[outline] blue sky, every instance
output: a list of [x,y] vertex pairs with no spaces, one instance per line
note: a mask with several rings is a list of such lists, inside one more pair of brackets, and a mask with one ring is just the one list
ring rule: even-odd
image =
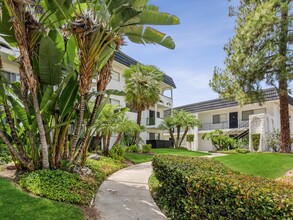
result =
[[217,98],[218,94],[214,93],[208,85],[213,73],[214,66],[224,67],[224,60],[226,55],[223,49],[224,45],[228,42],[229,38],[233,37],[235,24],[234,19],[228,16],[228,8],[231,3],[226,0],[151,0],[150,3],[159,6],[160,11],[171,13],[179,17],[181,21],[181,25],[171,26],[156,26],[157,29],[169,35],[174,39],[176,46],[176,50],[169,50],[159,46],[151,45],[136,45],[126,41],[127,45],[122,48],[122,51],[142,63],[150,65],[154,65],[173,78],[176,84],[177,88],[174,92],[174,106],[179,106],[206,100]]

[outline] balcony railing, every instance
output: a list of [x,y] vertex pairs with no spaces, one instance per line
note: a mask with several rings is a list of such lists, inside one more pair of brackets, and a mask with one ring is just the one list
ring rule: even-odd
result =
[[198,129],[201,131],[208,130],[225,129],[237,129],[248,128],[249,126],[249,121],[243,121],[241,120],[234,124],[233,125],[235,126],[230,126],[230,122],[226,121],[227,122],[215,123],[202,123],[202,126]]
[[164,120],[160,118],[150,117],[151,118],[147,118],[146,121],[146,126],[154,126],[158,127],[161,123],[161,122]]
[[166,96],[162,94],[160,94],[160,99],[158,103],[158,105],[160,105],[166,107],[171,108],[172,106],[173,101],[171,97]]

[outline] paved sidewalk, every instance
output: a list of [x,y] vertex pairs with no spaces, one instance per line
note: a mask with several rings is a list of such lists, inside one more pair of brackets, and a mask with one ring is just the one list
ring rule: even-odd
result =
[[229,154],[217,153],[209,153],[212,155],[204,156],[202,157],[210,158],[219,157],[226,156]]
[[151,174],[152,170],[151,162],[145,163],[128,167],[117,172],[112,175],[105,181],[104,181],[100,187],[96,197],[95,207],[98,211],[101,220],[165,220],[167,219],[157,206],[154,201],[149,191],[148,184],[148,180]]

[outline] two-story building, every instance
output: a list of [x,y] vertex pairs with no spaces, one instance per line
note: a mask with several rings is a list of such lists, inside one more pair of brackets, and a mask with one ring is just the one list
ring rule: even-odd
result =
[[[184,110],[194,115],[201,122],[202,126],[197,128],[197,127],[190,131],[190,133],[194,133],[195,138],[193,143],[191,146],[192,150],[206,151],[215,150],[210,140],[203,139],[203,134],[211,132],[217,129],[221,130],[228,136],[234,137],[249,136],[252,132],[257,133],[262,133],[266,138],[273,129],[280,129],[280,118],[279,97],[275,89],[265,89],[264,94],[265,102],[261,105],[257,103],[249,104],[242,106],[238,105],[238,103],[234,101],[226,101],[222,99],[216,99],[173,108],[177,110]],[[290,129],[293,132],[293,110],[293,99],[290,95],[289,98]],[[259,127],[257,132],[252,126],[256,125]],[[167,133],[164,134],[166,141],[169,137]],[[261,131],[261,121],[264,125],[263,131]],[[253,119],[256,117],[261,118],[257,122]],[[164,115],[168,115],[171,111],[167,110]],[[269,150],[267,147],[261,150],[264,151]],[[182,144],[189,148],[186,142]]]

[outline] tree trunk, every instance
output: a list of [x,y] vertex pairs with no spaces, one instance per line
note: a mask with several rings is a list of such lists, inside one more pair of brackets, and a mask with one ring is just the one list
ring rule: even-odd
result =
[[26,167],[30,170],[34,170],[34,167],[32,163],[30,163],[23,158],[16,150],[12,145],[8,139],[7,138],[5,134],[0,130],[0,138],[2,138],[2,139],[7,146],[10,151],[17,160],[19,160],[22,165]]
[[187,134],[189,129],[187,128],[186,127],[183,135],[179,143],[179,146],[178,147],[180,148],[184,139],[185,138]]
[[280,135],[280,151],[283,153],[288,153],[291,151],[290,134],[289,112],[288,105],[288,92],[286,92],[287,90],[287,83],[286,81],[284,82],[280,82],[280,92],[279,99],[280,97],[280,120],[281,124]]
[[175,148],[178,148],[179,147],[180,133],[181,127],[179,126],[177,126],[177,135],[175,144]]
[[171,138],[173,142],[173,146],[174,145],[173,147],[175,148],[175,138],[173,132],[173,128],[171,128],[170,130],[169,128],[169,133]]
[[[141,125],[142,111],[138,110],[140,111],[137,111],[137,122],[138,126],[142,126]],[[140,131],[136,131],[135,134],[135,141],[136,145],[139,145],[140,133]]]
[[120,132],[118,135],[118,136],[114,144],[112,145],[114,146],[118,145],[123,135],[123,132]]
[[[288,29],[289,23],[288,19],[288,14],[289,6],[287,7],[282,7],[281,12],[281,24],[280,41],[279,54],[282,59],[280,62],[278,70],[279,84],[280,111],[280,120],[281,124],[280,137],[280,148],[281,152],[285,153],[289,153],[291,151],[290,136],[290,130],[288,102],[288,74],[286,64],[287,66],[287,57]],[[283,3],[289,5],[289,0],[283,0]]]
[[7,104],[7,103],[4,104],[4,108],[6,115],[6,116],[9,126],[11,130],[11,135],[13,140],[16,144],[18,150],[21,155],[25,158],[27,158],[26,154],[23,147],[22,143],[19,138],[15,127],[14,124],[9,108]]
[[77,144],[82,126],[84,116],[85,106],[85,96],[83,95],[81,95],[80,100],[80,111],[79,113],[78,120],[74,134],[72,141],[71,148],[69,156],[69,160],[72,161],[74,158],[74,156]]
[[42,164],[44,169],[49,169],[48,146],[46,138],[42,119],[39,108],[39,105],[37,97],[37,83],[33,71],[30,59],[27,39],[25,27],[25,20],[24,22],[25,17],[23,9],[18,7],[22,7],[10,0],[11,1],[7,1],[9,7],[12,11],[12,24],[14,31],[17,43],[21,56],[21,61],[23,64],[25,76],[24,78],[26,79],[29,86],[30,91],[32,95],[34,110],[37,122],[39,133],[41,146],[42,158]]

